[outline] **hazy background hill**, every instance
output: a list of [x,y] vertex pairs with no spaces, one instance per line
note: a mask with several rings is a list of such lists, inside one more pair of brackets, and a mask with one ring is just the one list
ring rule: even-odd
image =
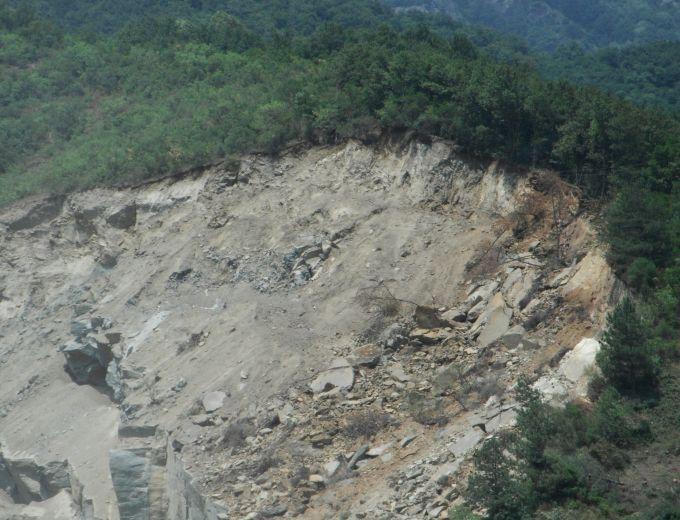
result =
[[613,45],[624,45],[668,39],[678,39],[680,35],[680,3],[676,0],[389,0],[390,4],[399,7],[444,12],[461,21],[486,25],[502,32],[523,37],[534,47],[543,50],[553,50],[566,43],[576,42],[587,48],[592,48]]

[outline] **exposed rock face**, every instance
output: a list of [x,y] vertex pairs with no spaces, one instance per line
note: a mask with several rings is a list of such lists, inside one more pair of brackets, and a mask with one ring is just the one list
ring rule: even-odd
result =
[[[167,459],[165,445],[161,444],[155,447],[134,448],[111,450],[109,462],[113,484],[118,502],[118,510],[121,520],[164,520],[170,518],[168,514],[169,500],[167,494],[171,492],[180,494],[183,490],[173,489],[168,485],[166,463]],[[179,516],[176,520],[185,520]]]
[[168,451],[166,474],[168,494],[168,509],[167,516],[168,520],[223,520],[231,518],[226,507],[206,497],[196,485],[195,478],[185,469],[182,461],[173,450]]
[[150,463],[147,450],[112,450],[110,454],[110,466],[112,479],[118,502],[119,513],[121,520],[148,520],[150,513],[149,487],[150,475]]
[[[0,432],[12,446],[41,460],[67,459],[84,485],[57,479],[63,466],[0,465],[0,504],[19,518],[109,520],[238,520],[260,518],[338,518],[340,506],[360,518],[416,519],[441,517],[455,498],[451,484],[481,438],[513,423],[512,385],[521,372],[543,372],[555,338],[572,324],[560,321],[559,296],[589,308],[588,327],[598,326],[611,298],[613,278],[603,270],[602,254],[565,244],[579,263],[561,273],[544,266],[539,245],[547,236],[497,240],[496,223],[531,186],[524,175],[509,175],[497,164],[471,164],[456,155],[453,144],[435,140],[370,147],[358,143],[296,151],[278,158],[245,156],[237,172],[211,166],[204,174],[161,181],[132,189],[96,190],[75,194],[58,204],[16,206],[0,215],[7,232],[0,235],[0,382]],[[581,384],[579,362],[557,374],[568,395]],[[494,260],[477,272],[471,268],[494,243]],[[558,339],[560,349],[570,350],[577,341]]]
[[60,490],[70,488],[70,473],[67,461],[50,463],[44,466],[38,465],[34,459],[14,459],[8,458],[0,451],[0,487],[12,497],[15,502],[26,504],[35,501],[41,501],[56,495]]
[[590,251],[576,266],[572,277],[564,286],[561,291],[564,298],[571,302],[581,304],[590,314],[603,314],[603,310],[607,309],[610,305],[611,288],[615,285],[615,278],[611,268],[606,262],[604,255],[599,251]]

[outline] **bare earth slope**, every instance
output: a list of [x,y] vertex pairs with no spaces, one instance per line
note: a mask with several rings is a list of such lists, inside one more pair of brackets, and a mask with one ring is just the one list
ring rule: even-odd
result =
[[[0,518],[77,518],[111,520],[254,518],[279,516],[335,519],[343,512],[407,519],[441,515],[457,495],[449,492],[467,454],[484,435],[471,426],[502,397],[520,370],[551,376],[550,366],[584,337],[596,336],[615,283],[572,196],[560,222],[559,263],[539,253],[554,238],[538,213],[530,218],[531,233],[519,239],[501,231],[518,224],[516,210],[533,190],[537,174],[511,174],[494,164],[473,164],[458,157],[450,143],[402,143],[373,147],[351,142],[342,146],[291,151],[279,159],[249,155],[232,171],[219,164],[203,171],[132,188],[90,191],[59,199],[21,202],[0,214]],[[384,426],[362,438],[346,427],[363,413]],[[557,398],[574,386],[554,378],[542,382]],[[513,417],[500,406],[482,419],[508,425]],[[538,322],[505,340],[508,330],[539,314]],[[471,382],[463,404],[453,388],[464,377]],[[435,421],[413,412],[430,408]],[[565,302],[556,314],[554,301]]]

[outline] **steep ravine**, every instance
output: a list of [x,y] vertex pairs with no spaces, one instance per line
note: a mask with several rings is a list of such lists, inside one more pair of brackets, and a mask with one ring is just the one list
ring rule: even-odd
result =
[[[0,437],[5,459],[0,458],[0,518],[77,518],[107,520],[203,520],[280,517],[297,518],[404,518],[439,517],[453,501],[471,449],[488,433],[513,421],[511,386],[519,373],[530,373],[555,401],[582,391],[582,374],[597,347],[596,338],[617,286],[578,201],[578,196],[543,172],[512,172],[496,163],[480,163],[459,157],[451,143],[411,141],[369,146],[353,142],[340,146],[293,150],[279,158],[247,156],[236,170],[220,165],[135,187],[93,190],[64,197],[20,202],[0,213]],[[369,440],[354,435],[347,424],[364,416],[383,425]]]

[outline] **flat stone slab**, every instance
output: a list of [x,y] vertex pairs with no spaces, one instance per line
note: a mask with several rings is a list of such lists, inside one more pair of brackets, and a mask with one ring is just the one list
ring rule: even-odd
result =
[[313,392],[317,394],[336,388],[340,390],[349,390],[353,387],[354,381],[354,370],[348,360],[344,358],[337,358],[328,369],[321,373],[310,383],[310,387]]
[[375,344],[369,343],[355,349],[351,354],[348,359],[352,366],[364,366],[372,368],[378,365],[382,356],[382,348]]
[[512,310],[508,308],[501,293],[496,293],[490,302],[486,310],[478,319],[478,324],[483,324],[483,328],[478,338],[478,342],[481,347],[485,347],[498,339],[508,330],[512,316]]

